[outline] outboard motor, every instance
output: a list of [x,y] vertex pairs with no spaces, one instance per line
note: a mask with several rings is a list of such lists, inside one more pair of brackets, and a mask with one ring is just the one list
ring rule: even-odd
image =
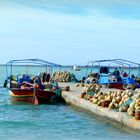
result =
[[8,81],[7,78],[4,82],[4,83],[3,87],[6,88],[7,86]]

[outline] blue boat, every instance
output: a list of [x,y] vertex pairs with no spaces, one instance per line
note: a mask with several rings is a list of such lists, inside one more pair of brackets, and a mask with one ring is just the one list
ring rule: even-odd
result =
[[[54,67],[60,67],[62,66],[54,63],[53,63],[40,59],[22,59],[20,60],[12,60],[7,63],[6,68],[7,66],[6,72],[7,70],[7,85],[9,84],[9,87],[7,86],[10,96],[11,96],[13,100],[22,102],[26,102],[31,103],[36,105],[39,104],[46,103],[57,97],[59,98],[61,94],[61,90],[58,85],[50,81],[44,81],[43,83],[43,77],[38,76],[40,75],[34,76],[32,77],[29,73],[28,71],[29,65],[36,66],[41,66],[46,68],[46,72],[48,67],[50,70],[49,76],[50,75],[51,75],[53,66]],[[22,66],[21,65],[25,66],[25,70],[27,66],[27,72],[23,74],[22,78],[21,75],[14,75],[15,78],[13,78],[13,67],[14,66],[18,65]],[[46,82],[47,84],[48,85],[52,87],[48,89],[47,89],[45,85]]]
[[[98,79],[96,81],[98,84],[105,85],[110,88],[115,88],[123,90],[127,85],[135,85],[136,83],[136,82],[133,76],[133,79],[131,75],[133,69],[137,69],[138,70],[138,74],[140,74],[140,64],[130,61],[122,59],[110,59],[106,60],[102,60],[90,61],[88,63],[88,67],[92,68],[91,74],[96,66],[98,69]],[[87,69],[87,74],[88,72],[88,68]],[[124,71],[128,71],[127,73]]]

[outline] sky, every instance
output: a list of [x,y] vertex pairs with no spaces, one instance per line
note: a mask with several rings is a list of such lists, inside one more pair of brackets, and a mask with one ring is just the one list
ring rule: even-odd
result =
[[13,59],[34,58],[38,58],[64,65],[86,65],[88,61],[94,60],[107,59],[112,59],[117,58],[124,59],[140,63],[140,52],[139,54],[140,46],[140,0],[70,0],[72,1],[64,0],[18,0],[0,0],[0,44],[1,48],[0,53],[0,63],[3,64]]

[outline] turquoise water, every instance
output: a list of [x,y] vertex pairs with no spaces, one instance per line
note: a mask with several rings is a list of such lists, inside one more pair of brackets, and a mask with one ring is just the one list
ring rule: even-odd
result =
[[[123,140],[125,139],[130,140],[135,139],[139,139],[140,135],[136,133],[117,128],[113,126],[107,121],[102,121],[85,113],[70,107],[63,104],[53,105],[43,105],[35,106],[30,104],[20,103],[13,102],[10,97],[7,90],[8,89],[0,88],[0,140],[6,139],[7,140],[13,140],[17,139],[22,140],[26,139],[27,140],[39,140],[37,139],[46,140],[53,140],[57,139],[66,140],[91,140],[95,139],[100,140]],[[1,66],[1,84],[4,79],[6,74],[4,71],[5,67]],[[13,72],[15,73],[20,71],[21,73],[27,70],[22,67],[16,67]],[[44,68],[40,67],[41,68],[31,68],[30,72],[35,73],[39,71],[44,71]]]
[[136,134],[132,132],[127,132],[121,129],[116,128],[109,124],[109,122],[101,121],[83,112],[74,109],[69,106],[63,105],[62,104],[56,105],[42,105],[36,106],[28,104],[23,104],[15,103],[11,101],[6,89],[0,89],[0,97],[1,95],[0,102],[0,140],[13,140],[17,139],[22,140],[26,139],[27,140],[39,140],[37,139],[46,140],[54,140],[58,139],[65,140],[86,140],[84,139],[91,140],[95,139],[100,140],[121,140],[125,139],[130,140],[135,139],[139,139],[140,135]]

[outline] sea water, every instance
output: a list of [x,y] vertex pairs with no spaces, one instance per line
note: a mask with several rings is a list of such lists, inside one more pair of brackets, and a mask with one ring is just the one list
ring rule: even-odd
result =
[[0,97],[1,95],[0,102],[0,140],[16,140],[14,139],[23,140],[39,140],[37,139],[46,140],[53,140],[57,139],[66,140],[86,140],[84,139],[91,140],[95,139],[100,140],[121,140],[125,139],[130,140],[135,139],[139,139],[140,135],[132,132],[128,132],[113,126],[109,123],[105,121],[100,121],[96,118],[92,117],[84,112],[79,111],[63,104],[51,105],[41,105],[35,106],[30,104],[20,103],[13,102],[9,96],[7,90],[2,88],[0,90]]
[[[0,140],[16,140],[14,139],[23,140],[39,140],[37,139],[46,140],[53,140],[57,139],[66,140],[91,140],[95,139],[100,140],[123,140],[125,139],[130,140],[135,139],[139,139],[140,135],[136,133],[118,128],[112,125],[106,121],[102,121],[93,116],[88,115],[86,112],[78,110],[64,104],[49,104],[34,106],[34,105],[12,101],[6,88],[0,88]],[[1,71],[0,75],[1,83],[3,82],[6,75],[5,66],[1,66]],[[36,68],[32,67],[30,72],[35,73],[39,71],[44,71],[45,69],[41,67]],[[13,72],[15,73],[20,71],[22,73],[24,72],[24,68],[21,66],[17,66]],[[26,72],[26,67],[25,70]]]

